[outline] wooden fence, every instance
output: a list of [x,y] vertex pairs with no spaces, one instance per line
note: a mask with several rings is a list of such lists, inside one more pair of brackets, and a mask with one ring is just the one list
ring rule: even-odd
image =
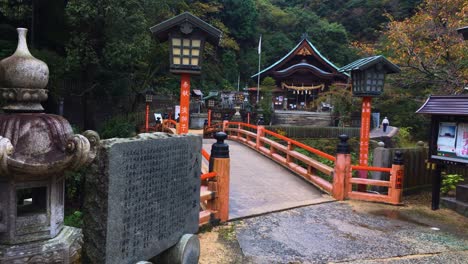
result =
[[[424,188],[429,186],[432,184],[431,169],[427,164],[428,156],[428,148],[421,146],[422,147],[410,148],[390,148],[378,147],[373,150],[373,166],[386,166],[392,163],[392,158],[397,151],[403,153],[403,158],[405,166],[405,174],[406,176],[403,183],[403,187],[405,191],[411,191]],[[372,178],[377,179],[386,180],[390,178],[388,173],[377,172],[372,175]]]

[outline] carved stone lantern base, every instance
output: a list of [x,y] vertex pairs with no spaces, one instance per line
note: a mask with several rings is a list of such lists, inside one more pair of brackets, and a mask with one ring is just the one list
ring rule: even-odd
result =
[[81,262],[81,256],[82,238],[81,229],[65,226],[58,236],[52,239],[15,245],[0,245],[0,263],[50,263],[77,264]]

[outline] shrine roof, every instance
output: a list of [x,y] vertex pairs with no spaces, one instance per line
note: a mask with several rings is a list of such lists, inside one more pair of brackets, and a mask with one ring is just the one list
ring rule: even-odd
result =
[[[298,48],[299,48],[305,41],[308,45],[319,58],[338,72],[339,68],[331,62],[325,57],[321,54],[308,38],[307,36],[303,36],[302,40],[288,53],[282,58],[273,64],[259,72],[251,76],[251,78],[258,77],[256,76],[261,75],[273,69],[288,59],[291,55],[295,53]],[[346,73],[342,73],[344,74],[348,77],[350,76]]]
[[421,114],[446,115],[461,115],[468,116],[468,96],[464,95],[465,96],[430,96],[423,105],[415,112]]
[[275,75],[280,76],[284,75],[288,75],[297,70],[298,69],[307,68],[313,71],[318,73],[320,76],[325,78],[328,77],[332,77],[333,75],[332,73],[324,71],[321,69],[313,65],[303,62],[301,63],[295,64],[285,69],[277,71],[275,74]]

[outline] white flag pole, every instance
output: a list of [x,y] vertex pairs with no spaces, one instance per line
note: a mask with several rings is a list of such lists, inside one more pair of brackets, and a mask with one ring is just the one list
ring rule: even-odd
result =
[[258,50],[259,57],[258,64],[258,70],[257,87],[257,94],[256,103],[258,106],[259,101],[260,87],[260,79],[261,61],[261,49],[262,35],[260,35]]

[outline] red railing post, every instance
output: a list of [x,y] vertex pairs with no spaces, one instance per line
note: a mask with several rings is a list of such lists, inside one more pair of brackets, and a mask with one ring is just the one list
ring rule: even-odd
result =
[[214,134],[217,142],[212,145],[209,168],[209,172],[216,172],[217,176],[215,177],[216,183],[216,196],[217,198],[214,204],[215,208],[212,208],[217,212],[215,216],[222,222],[226,222],[229,218],[229,192],[230,172],[230,168],[229,147],[224,141],[227,137],[227,133],[219,132]]
[[350,148],[347,142],[349,138],[348,136],[343,134],[339,136],[340,142],[337,147],[337,151],[333,181],[332,195],[335,199],[339,200],[343,200],[347,197],[346,189],[347,179],[351,172],[351,161]]
[[290,150],[291,152],[294,148],[291,142],[292,141],[287,141],[287,146],[286,161],[288,165],[291,161]]
[[265,131],[264,133],[265,127],[263,126],[257,126],[256,144],[256,149],[259,150],[259,148],[263,145],[261,139],[261,137],[264,137]]
[[226,133],[227,133],[226,129],[228,126],[229,121],[227,120],[223,120],[222,127],[222,131]]
[[396,151],[391,170],[390,180],[391,182],[391,188],[389,188],[390,203],[394,204],[401,204],[402,198],[403,189],[404,169],[402,154],[400,151]]
[[211,126],[211,111],[213,110],[209,109],[208,112],[208,125],[207,123],[208,127]]

